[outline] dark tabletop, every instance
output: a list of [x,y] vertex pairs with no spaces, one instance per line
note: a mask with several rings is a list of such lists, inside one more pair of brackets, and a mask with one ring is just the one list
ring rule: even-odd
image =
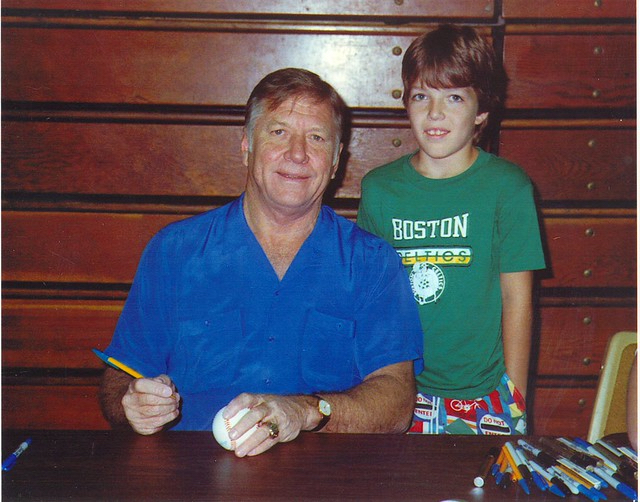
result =
[[[491,477],[483,489],[474,488],[473,481],[490,446],[501,446],[510,438],[497,436],[455,436],[304,434],[291,443],[278,445],[260,456],[240,459],[220,447],[209,432],[167,432],[147,437],[128,432],[106,431],[3,431],[2,453],[4,459],[27,437],[32,437],[32,444],[22,455],[13,469],[2,474],[2,500],[56,501],[61,500],[143,501],[186,500],[409,500],[438,501],[449,499],[471,501],[562,500],[552,494],[535,491],[529,496],[513,485],[506,489],[497,488]],[[613,490],[606,489],[608,500],[626,500]],[[563,500],[588,501],[585,497],[572,496]]]

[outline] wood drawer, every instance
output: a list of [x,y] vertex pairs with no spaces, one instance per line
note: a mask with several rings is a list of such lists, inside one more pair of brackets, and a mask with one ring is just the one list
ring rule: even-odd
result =
[[533,430],[529,430],[529,434],[542,435],[578,437],[586,438],[589,426],[596,393],[596,388],[576,387],[537,387],[535,391],[533,409]]
[[92,353],[91,348],[104,349],[110,342],[124,302],[119,301],[47,300],[26,300],[4,299],[2,306],[2,367],[27,368],[102,369],[106,366]]
[[627,34],[554,35],[534,34],[512,34],[505,35],[504,44],[505,69],[509,78],[507,108],[532,109],[618,108],[635,106],[636,89],[635,72],[636,65],[635,52],[635,36]]
[[[32,121],[3,121],[2,129],[3,193],[8,194],[17,193],[93,194],[163,196],[238,196],[245,189],[246,169],[242,164],[240,145],[243,126],[235,124],[172,124],[36,122]],[[371,169],[395,159],[417,147],[409,128],[381,127],[373,125],[352,128],[348,155],[343,155],[343,163],[338,174],[340,184],[335,196],[341,198],[360,198],[360,179]]]
[[543,307],[539,308],[540,318],[540,331],[539,346],[534,348],[538,376],[583,376],[598,377],[608,341],[618,331],[636,331],[636,308],[581,306],[578,307]]
[[[419,17],[492,17],[494,12],[494,0],[405,0],[401,2],[376,2],[357,0],[271,0],[267,2],[259,0],[217,0],[213,2],[203,2],[199,0],[181,0],[179,7],[181,13],[216,15],[277,15],[281,14],[301,16],[368,16]],[[123,6],[107,0],[8,0],[3,2],[3,9],[50,9],[76,11],[123,12]],[[126,12],[148,12],[176,14],[177,5],[174,0],[138,0],[126,2]]]
[[391,35],[383,28],[353,33],[336,27],[327,32],[305,31],[296,25],[271,32],[263,26],[239,26],[231,32],[228,25],[220,24],[201,31],[168,30],[31,28],[3,27],[2,34],[3,100],[14,101],[135,105],[181,105],[244,107],[252,89],[266,74],[283,67],[301,67],[316,72],[334,86],[349,106],[367,108],[402,108],[401,54],[424,28],[404,29],[402,35]]
[[599,288],[603,287],[636,288],[636,219],[631,217],[611,218],[562,218],[544,218],[543,223],[543,239],[548,249],[547,258],[548,270],[542,273],[542,287],[556,288],[561,287],[582,287]]
[[517,18],[526,19],[596,19],[600,20],[618,18],[635,19],[635,2],[628,0],[573,0],[569,1],[547,0],[503,0],[502,5],[503,17],[509,20]]
[[130,283],[133,279],[143,249],[154,234],[169,223],[186,217],[175,215],[156,215],[99,213],[31,212],[2,212],[2,239],[3,281],[17,281],[91,283]]
[[542,201],[578,200],[583,201],[617,200],[636,201],[636,129],[584,129],[558,128],[538,129],[505,127],[500,131],[500,155],[522,167],[529,175],[534,183]]
[[91,429],[105,430],[110,428],[101,411],[98,396],[98,385],[2,385],[2,420],[3,428],[28,429]]

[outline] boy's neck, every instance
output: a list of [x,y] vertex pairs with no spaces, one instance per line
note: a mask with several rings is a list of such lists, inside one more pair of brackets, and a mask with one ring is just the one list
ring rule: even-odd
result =
[[425,152],[421,150],[410,159],[411,164],[418,173],[428,178],[435,179],[445,179],[454,177],[463,173],[469,169],[477,159],[479,155],[478,149],[472,145],[470,148],[462,150],[453,155],[441,159],[428,156]]

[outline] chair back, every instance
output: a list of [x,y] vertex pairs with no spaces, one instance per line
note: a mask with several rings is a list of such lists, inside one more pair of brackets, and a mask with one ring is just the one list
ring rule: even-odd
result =
[[637,345],[637,332],[624,331],[614,334],[608,343],[602,365],[587,441],[593,442],[609,434],[627,432],[627,425],[626,421],[628,380],[632,364],[636,355]]

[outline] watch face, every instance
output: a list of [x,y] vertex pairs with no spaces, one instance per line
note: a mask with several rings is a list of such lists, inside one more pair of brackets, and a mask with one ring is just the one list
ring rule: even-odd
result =
[[325,416],[329,416],[331,413],[331,408],[330,404],[326,401],[321,399],[319,402],[319,412]]

